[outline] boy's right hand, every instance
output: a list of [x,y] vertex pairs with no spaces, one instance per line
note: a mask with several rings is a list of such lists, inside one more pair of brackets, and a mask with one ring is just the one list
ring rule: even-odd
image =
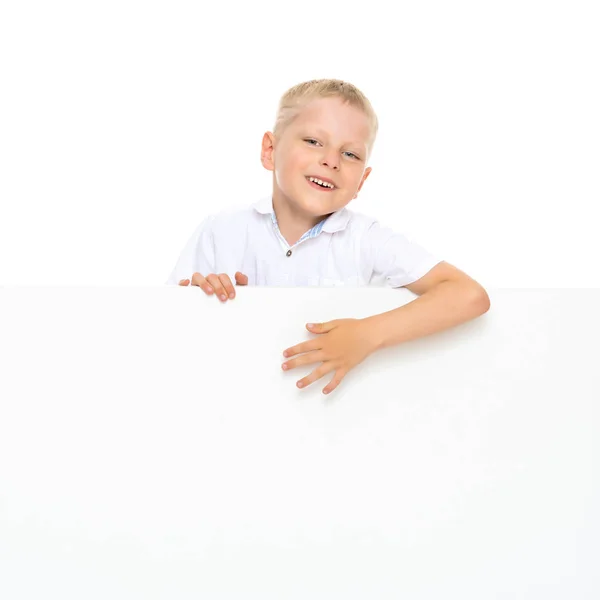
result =
[[[205,277],[199,273],[194,273],[191,280],[191,284],[202,288],[207,295],[211,295],[214,291],[222,302],[227,301],[227,295],[232,300],[235,296],[235,289],[228,275],[223,273],[218,275],[216,274],[210,274]],[[236,285],[242,285],[244,286],[248,284],[248,277],[240,272],[236,272],[235,277]],[[180,281],[178,285],[185,286],[189,285],[190,281],[188,278]]]

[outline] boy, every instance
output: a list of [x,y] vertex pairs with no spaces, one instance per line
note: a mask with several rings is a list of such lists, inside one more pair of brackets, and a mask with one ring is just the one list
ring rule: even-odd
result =
[[337,387],[347,372],[376,350],[436,332],[477,317],[489,310],[489,298],[483,287],[465,273],[434,256],[401,234],[383,227],[374,219],[344,208],[358,194],[372,169],[367,166],[378,129],[378,120],[368,99],[353,84],[333,79],[322,79],[301,83],[289,89],[280,100],[274,130],[263,135],[261,162],[273,175],[273,194],[242,210],[229,210],[207,218],[199,225],[185,247],[166,284],[197,285],[208,294],[215,293],[223,302],[236,296],[232,279],[238,285],[326,286],[335,285],[384,285],[407,288],[420,298],[394,310],[364,319],[346,319],[307,325],[308,331],[322,335],[286,350],[283,355],[289,358],[305,353],[282,364],[284,370],[316,362],[323,364],[296,384],[302,388],[334,370],[336,375],[323,391],[328,393]]

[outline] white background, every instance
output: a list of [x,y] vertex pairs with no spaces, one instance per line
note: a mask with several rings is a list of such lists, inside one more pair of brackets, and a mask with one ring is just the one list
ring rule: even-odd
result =
[[[475,598],[597,598],[600,535],[598,446],[597,293],[572,290],[498,291],[489,288],[599,287],[596,204],[600,198],[600,59],[599,22],[593,2],[247,2],[20,2],[0,4],[0,287],[0,497],[0,596],[8,598],[246,598],[340,597]],[[355,369],[328,399],[320,393],[325,379],[301,392],[293,384],[311,369],[281,372],[282,349],[309,338],[304,323],[367,316],[414,299],[406,290],[239,289],[237,300],[224,306],[195,289],[163,286],[192,230],[206,215],[231,206],[244,206],[271,192],[271,175],[259,163],[261,137],[272,127],[280,94],[297,82],[320,77],[342,78],[356,84],[372,101],[381,124],[367,184],[350,208],[374,215],[474,277],[490,290],[492,310],[462,327],[379,353]],[[90,286],[143,286],[133,289],[86,289]]]
[[380,131],[371,163],[373,171],[358,199],[348,206],[408,234],[488,287],[599,287],[600,274],[595,261],[600,254],[595,215],[600,197],[600,78],[600,23],[595,2],[378,2],[264,1],[242,3],[97,1],[20,2],[2,2],[0,14],[0,285],[162,285],[195,226],[208,214],[232,206],[244,206],[271,192],[271,174],[259,164],[261,135],[272,128],[278,99],[288,87],[306,79],[330,77],[351,81],[369,97],[380,119]]

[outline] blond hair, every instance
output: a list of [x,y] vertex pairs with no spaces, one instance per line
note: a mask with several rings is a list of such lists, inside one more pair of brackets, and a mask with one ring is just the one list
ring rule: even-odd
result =
[[318,79],[300,83],[288,89],[282,96],[279,102],[273,134],[278,139],[285,129],[298,115],[305,106],[314,100],[327,97],[338,97],[348,104],[359,109],[368,117],[371,133],[368,142],[368,154],[370,155],[378,130],[378,118],[369,100],[357,87],[350,83],[336,79]]

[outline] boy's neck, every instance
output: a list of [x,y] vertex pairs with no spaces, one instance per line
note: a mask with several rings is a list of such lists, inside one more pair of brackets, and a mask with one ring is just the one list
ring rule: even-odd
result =
[[273,198],[273,207],[277,221],[278,226],[281,234],[289,245],[292,246],[307,232],[320,222],[330,215],[324,215],[317,217],[296,213],[287,201],[279,199],[274,193]]

